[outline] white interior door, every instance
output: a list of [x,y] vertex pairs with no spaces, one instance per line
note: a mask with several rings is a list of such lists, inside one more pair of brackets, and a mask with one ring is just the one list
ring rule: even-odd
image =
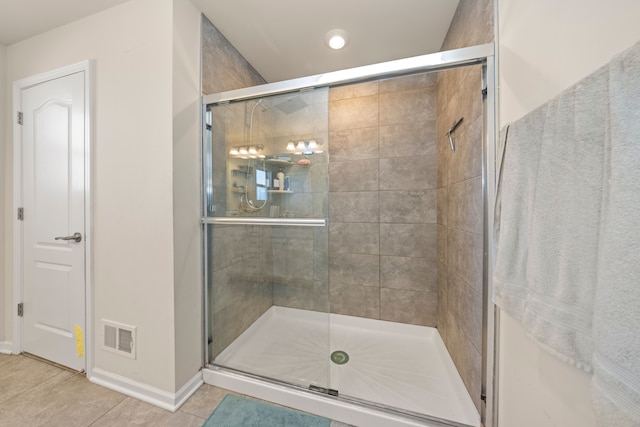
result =
[[85,318],[85,104],[85,72],[81,71],[37,84],[21,90],[22,121],[22,194],[24,211],[23,216],[23,315],[22,350],[77,370],[85,370],[84,344]]

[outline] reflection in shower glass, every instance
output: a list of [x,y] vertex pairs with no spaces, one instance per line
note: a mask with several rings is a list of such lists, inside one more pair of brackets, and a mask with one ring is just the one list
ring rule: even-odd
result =
[[[326,227],[305,227],[274,225],[209,225],[207,229],[209,312],[209,354],[211,363],[305,387],[314,386],[326,387],[329,361],[325,356],[328,352],[328,233]],[[231,218],[328,218],[328,89],[314,90],[209,106],[207,115],[209,134],[206,163],[211,163],[211,171],[205,171],[207,194],[207,216]],[[255,329],[266,326],[273,332],[281,328],[283,314],[293,311],[310,313],[306,323],[314,325],[313,333],[297,333],[289,328],[269,337],[254,334]],[[253,346],[250,354],[237,350],[250,339]],[[292,372],[291,366],[303,367]],[[290,338],[297,337],[292,347]],[[286,344],[287,351],[283,354],[282,349]]]

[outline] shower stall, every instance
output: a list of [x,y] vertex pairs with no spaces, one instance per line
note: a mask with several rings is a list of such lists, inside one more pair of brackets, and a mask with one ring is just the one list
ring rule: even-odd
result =
[[[205,96],[203,100],[203,228],[206,326],[204,379],[209,383],[352,424],[385,425],[477,426],[491,414],[492,393],[493,315],[489,309],[490,217],[495,175],[493,45],[483,45]],[[468,103],[451,102],[443,109],[435,99],[453,91],[441,89],[438,73],[462,73],[473,75],[475,101]],[[457,322],[448,305],[472,313],[465,330],[478,353],[477,358],[456,342]],[[471,297],[452,290],[457,279],[470,283]],[[477,174],[451,166],[456,155],[477,170]],[[475,273],[456,273],[456,264],[467,263]],[[470,215],[463,210],[475,203],[478,211]],[[456,251],[455,247],[467,243],[473,249]],[[469,261],[459,254],[473,252]]]

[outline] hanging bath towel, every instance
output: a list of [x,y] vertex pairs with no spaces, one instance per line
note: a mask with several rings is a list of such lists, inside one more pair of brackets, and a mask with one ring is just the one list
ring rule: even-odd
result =
[[603,426],[640,426],[640,258],[640,227],[636,221],[640,216],[640,44],[614,58],[612,62],[521,119],[510,125],[504,150],[496,210],[496,259],[494,271],[495,301],[500,308],[523,323],[530,336],[543,347],[563,360],[586,371],[594,370],[594,407]]
[[595,348],[593,363],[594,376],[593,383],[595,409],[603,426],[640,426],[640,44],[612,62],[609,68],[610,115],[605,162],[607,166],[604,184],[597,285],[593,325]]
[[506,142],[500,187],[499,231],[495,272],[496,303],[515,318],[521,320],[534,339],[561,359],[585,370],[590,370],[593,347],[591,328],[595,291],[598,243],[604,160],[604,134],[607,106],[607,85],[605,71],[601,70],[511,125]]

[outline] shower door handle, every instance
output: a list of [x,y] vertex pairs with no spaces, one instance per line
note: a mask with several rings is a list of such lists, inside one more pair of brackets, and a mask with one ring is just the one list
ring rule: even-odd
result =
[[70,236],[65,236],[55,237],[54,240],[63,240],[68,241],[73,240],[76,242],[81,242],[82,238],[82,237],[81,233],[77,232]]

